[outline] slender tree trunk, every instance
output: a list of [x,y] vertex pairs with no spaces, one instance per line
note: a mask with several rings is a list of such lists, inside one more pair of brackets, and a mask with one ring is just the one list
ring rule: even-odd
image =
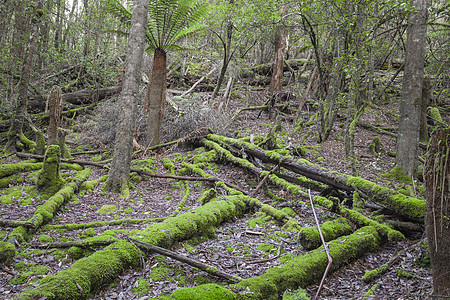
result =
[[148,116],[147,139],[147,146],[153,146],[160,143],[160,126],[163,116],[166,97],[166,79],[167,75],[166,64],[166,52],[159,48],[155,50],[151,78],[149,81],[147,90],[148,108]]
[[47,105],[46,109],[49,113],[49,118],[48,135],[47,146],[56,144],[57,139],[58,135],[58,126],[60,122],[62,110],[62,92],[59,86],[54,86],[50,92],[47,101]]
[[73,0],[72,7],[67,21],[67,25],[64,31],[62,39],[62,44],[65,45],[66,43],[68,34],[70,29],[73,22],[73,18],[75,10],[78,5],[78,0]]
[[[227,23],[227,27],[226,32],[227,39],[225,43],[223,43],[224,52],[223,61],[220,73],[217,82],[216,86],[211,97],[211,100],[214,100],[216,98],[224,79],[229,63],[231,60],[231,44],[232,40],[233,24],[231,20],[230,19]],[[234,1],[230,1],[231,5]]]
[[55,51],[60,51],[60,44],[62,21],[62,14],[64,10],[62,7],[64,2],[65,1],[59,0],[57,0],[56,7],[57,5],[57,12],[56,16],[55,25],[54,39],[53,44],[54,42],[54,48],[57,50]]
[[283,71],[284,64],[284,60],[287,44],[287,29],[283,26],[279,26],[276,33],[275,40],[275,54],[273,66],[272,76],[271,83],[269,89],[270,93],[278,92],[282,90],[282,80],[284,72]]
[[420,111],[422,96],[422,89],[424,69],[425,51],[427,28],[427,0],[412,0],[411,4],[416,10],[410,16],[407,37],[406,53],[402,97],[400,101],[400,116],[397,143],[397,149],[396,162],[398,167],[407,175],[411,177],[415,177],[417,173],[417,158],[419,134],[420,115]]
[[111,191],[121,193],[128,191],[129,176],[132,151],[133,139],[135,127],[136,98],[139,92],[139,78],[141,67],[141,63],[144,50],[145,36],[147,25],[149,0],[135,0],[133,8],[127,56],[126,71],[124,76],[123,87],[119,100],[120,102],[120,110],[117,128],[114,148],[113,159],[107,182],[105,184],[105,189]]
[[[39,19],[40,15],[34,15],[29,18],[28,25],[24,24],[25,31],[32,31],[29,36],[28,45],[24,61],[22,65],[22,69],[21,76],[18,87],[18,97],[15,110],[14,115],[8,135],[8,141],[6,147],[7,151],[13,151],[20,148],[18,144],[22,131],[23,125],[27,111],[28,100],[28,96],[27,92],[31,74],[32,65],[34,52],[36,44],[38,29],[37,23]],[[36,8],[41,9],[42,5],[38,0],[37,3]]]
[[436,131],[432,136],[424,172],[427,204],[426,209],[426,232],[428,240],[428,246],[433,274],[433,293],[436,299],[450,298],[450,205],[449,201],[450,197],[450,164],[449,160],[450,142],[450,130],[446,129]]

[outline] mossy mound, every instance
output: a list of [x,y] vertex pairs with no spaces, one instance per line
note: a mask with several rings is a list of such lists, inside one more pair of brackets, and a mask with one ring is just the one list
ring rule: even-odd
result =
[[62,187],[65,182],[60,173],[60,166],[61,154],[59,146],[55,145],[50,145],[46,152],[45,157],[41,171],[38,174],[36,181],[36,186],[40,193],[42,199],[48,199],[53,195]]
[[16,257],[17,253],[16,249],[14,245],[8,242],[0,242],[0,264],[10,265],[13,261],[14,258]]
[[98,214],[105,215],[113,213],[117,210],[117,206],[113,205],[103,205],[97,212]]
[[206,284],[195,287],[179,289],[172,293],[171,296],[173,299],[182,300],[210,300],[214,299],[229,300],[238,299],[237,295],[233,292],[228,289],[217,284]]

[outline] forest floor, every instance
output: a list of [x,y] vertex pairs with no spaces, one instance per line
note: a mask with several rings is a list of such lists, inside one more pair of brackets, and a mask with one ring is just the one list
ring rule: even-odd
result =
[[[385,243],[376,253],[369,253],[326,277],[320,299],[361,299],[371,287],[377,284],[376,292],[367,299],[426,299],[432,292],[432,282],[431,271],[420,263],[428,251],[423,246],[425,240],[423,232],[410,233],[405,241]],[[279,265],[283,260],[283,256],[301,255],[307,252],[298,244],[296,233],[285,230],[280,224],[267,218],[256,210],[250,210],[242,217],[216,228],[214,238],[182,242],[171,250],[212,265],[228,273],[246,278],[263,274],[267,269]],[[130,218],[139,219],[162,218],[173,215],[178,206],[182,213],[199,206],[198,199],[202,190],[208,187],[207,183],[187,182],[183,185],[172,179],[144,177],[142,181],[134,183],[135,187],[128,198],[103,193],[100,188],[101,182],[92,192],[84,191],[77,195],[78,201],[71,201],[51,220],[50,225],[82,223]],[[126,271],[114,284],[106,287],[92,299],[147,299],[164,294],[169,294],[180,287],[187,287],[209,282],[226,283],[223,280],[172,259],[154,254],[142,262],[142,269]],[[292,115],[288,113],[277,117],[283,129],[277,135],[287,143],[309,147],[304,157],[311,162],[327,169],[351,175],[351,167],[345,157],[341,120],[337,120],[328,140],[318,145],[316,137],[316,124],[295,128]],[[388,187],[394,188],[401,184],[382,176],[393,168],[395,159],[387,154],[395,149],[394,135],[373,132],[358,126],[355,143],[358,176]],[[267,112],[255,111],[241,111],[227,129],[231,133],[239,132],[244,136],[266,136],[277,122],[275,117],[269,118]],[[71,266],[74,261],[69,255],[67,249],[36,251],[31,245],[16,258],[16,262],[26,262],[49,267],[47,274],[54,274]],[[295,218],[301,226],[315,226],[311,207],[296,203],[296,199],[285,190],[269,185],[271,191],[282,200],[275,203],[261,188],[255,196],[260,201],[271,204],[278,208],[290,207],[295,213]],[[144,229],[148,224],[131,225],[124,224],[92,228],[93,232],[89,230],[39,230],[30,242],[37,243],[42,235],[48,235],[55,241],[77,240],[81,237],[100,234],[107,230],[113,230],[120,235],[136,229]],[[207,172],[250,193],[255,189],[259,178],[237,166],[224,162],[215,164]],[[140,159],[151,158],[150,168],[153,173],[166,174],[161,158],[169,158],[180,168],[183,161],[190,162],[194,155],[203,151],[190,146],[181,146],[177,148],[167,147],[155,153],[149,153]],[[36,274],[11,284],[11,280],[20,272],[12,268],[0,273],[0,299],[10,299],[19,293],[36,285],[35,280],[45,274]],[[395,103],[382,104],[376,109],[368,109],[361,119],[361,123],[388,126],[395,126],[397,122],[396,113],[398,109]],[[20,204],[21,197],[25,197],[25,191],[10,204],[0,203],[0,217],[5,220],[26,220],[32,215],[36,206],[42,203],[38,198],[26,207]],[[375,269],[402,251],[399,261],[379,278],[367,284],[360,279],[366,270]],[[257,92],[253,92],[240,99],[232,97],[228,109],[231,116],[240,108],[251,105],[263,105],[267,100],[263,97],[253,97]],[[85,134],[74,133],[66,138],[74,153],[86,144]],[[109,158],[106,149],[99,148],[101,154],[77,156],[78,160],[97,161]],[[368,146],[377,135],[381,139],[382,148],[377,156],[372,155]],[[335,214],[316,207],[320,222],[336,218]],[[107,174],[108,170],[92,167],[89,181]],[[314,107],[307,104],[301,117],[305,122],[316,112]],[[105,205],[113,205],[118,209],[108,214],[99,214],[98,210]],[[24,179],[23,186],[33,185],[33,176],[26,173],[21,175]],[[313,298],[318,288],[318,284],[307,288],[309,296]],[[2,163],[18,162],[18,158],[12,156]],[[6,195],[8,190],[2,189],[0,195]],[[4,237],[11,229],[3,229]],[[179,206],[184,198],[185,204]],[[368,217],[372,211],[367,210]]]

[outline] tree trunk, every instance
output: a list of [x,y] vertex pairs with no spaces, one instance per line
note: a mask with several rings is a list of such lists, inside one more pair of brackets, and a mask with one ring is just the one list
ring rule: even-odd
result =
[[[30,78],[34,52],[38,33],[37,24],[32,24],[38,21],[37,18],[40,17],[36,14],[31,17],[28,25],[24,24],[25,31],[32,31],[29,37],[27,51],[23,62],[21,76],[18,87],[18,97],[16,107],[10,129],[8,133],[8,141],[6,147],[7,151],[13,151],[18,149],[19,147],[18,143],[20,139],[20,135],[22,131],[23,125],[27,111],[28,100],[28,96],[27,92]],[[41,4],[39,1],[36,6],[41,9]]]
[[420,114],[424,68],[426,37],[427,39],[427,0],[412,0],[411,6],[416,9],[410,16],[407,37],[406,53],[404,73],[404,78],[402,94],[402,98],[400,102],[400,116],[397,143],[397,151],[396,162],[398,167],[408,176],[413,177],[417,175],[417,158],[419,134]]
[[166,79],[167,75],[166,64],[166,52],[162,49],[157,49],[155,50],[153,63],[152,76],[147,89],[148,117],[147,140],[147,146],[153,146],[160,143],[160,124],[163,116],[166,97]]
[[48,135],[47,146],[55,144],[57,139],[58,133],[58,126],[60,122],[62,110],[62,91],[58,86],[54,86],[50,92],[47,102],[46,112],[48,106],[49,118]]
[[141,63],[144,50],[145,34],[147,26],[147,22],[149,2],[148,0],[136,0],[134,2],[129,39],[126,68],[122,90],[120,98],[120,110],[114,149],[112,163],[107,182],[105,184],[105,189],[115,192],[122,193],[128,191],[128,180],[130,171],[130,167],[135,123],[136,101],[136,97],[139,91],[139,78],[141,67]]
[[[223,44],[224,52],[223,61],[221,69],[216,86],[211,97],[211,100],[214,100],[217,96],[217,95],[225,77],[226,72],[230,61],[231,61],[231,44],[232,40],[233,24],[231,20],[228,20],[226,32],[227,38],[226,42],[225,44],[221,38]],[[230,4],[234,3],[230,0]]]
[[449,158],[450,130],[446,129],[437,131],[433,134],[425,167],[424,174],[427,201],[426,212],[426,232],[428,240],[428,245],[433,273],[433,292],[436,298],[446,298],[450,297],[450,278],[449,274],[450,270],[450,205],[448,200],[450,196],[450,169]]
[[270,86],[269,91],[270,93],[282,91],[282,86],[281,82],[283,77],[284,71],[283,72],[284,66],[284,61],[285,53],[287,45],[287,31],[285,27],[281,26],[277,28],[275,40],[275,55],[274,59],[272,77]]

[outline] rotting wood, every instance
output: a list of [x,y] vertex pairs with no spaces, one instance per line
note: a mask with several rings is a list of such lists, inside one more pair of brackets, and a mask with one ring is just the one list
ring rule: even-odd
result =
[[122,86],[114,86],[110,87],[95,89],[81,90],[76,92],[63,94],[61,99],[65,102],[77,105],[85,104],[86,103],[90,103],[94,101],[94,99],[101,100],[111,96],[117,94],[122,90]]
[[13,220],[0,220],[0,226],[3,227],[10,227],[14,228],[16,227],[23,226],[26,222],[27,221]]
[[69,248],[74,246],[77,247],[83,248],[99,246],[107,246],[113,243],[117,242],[117,239],[113,238],[109,239],[103,239],[87,240],[89,239],[84,240],[80,240],[64,242],[60,241],[47,243],[33,243],[30,245],[34,248],[42,249],[59,248]]
[[[255,157],[265,162],[277,164],[291,171],[317,181],[345,191],[351,192],[353,189],[345,184],[347,180],[343,175],[339,175],[329,172],[325,172],[314,166],[300,163],[288,158],[272,157],[267,156],[265,152],[257,147],[250,148],[248,144],[235,139],[209,134],[206,139],[219,143],[226,143],[229,145],[233,145],[239,149],[243,149],[246,153]],[[335,179],[339,177],[339,181]],[[269,152],[274,154],[273,152]]]
[[218,269],[217,268],[199,261],[176,253],[170,250],[147,243],[128,237],[129,241],[136,244],[139,248],[158,253],[171,258],[187,264],[191,266],[195,267],[212,275],[220,277],[228,280],[232,282],[237,283],[243,280],[241,277],[223,272]]
[[49,224],[45,225],[42,229],[44,231],[63,229],[68,230],[78,230],[82,229],[109,226],[119,225],[134,224],[141,224],[161,222],[167,218],[161,217],[158,218],[140,219],[123,219],[104,221],[93,222],[89,223],[71,224]]

